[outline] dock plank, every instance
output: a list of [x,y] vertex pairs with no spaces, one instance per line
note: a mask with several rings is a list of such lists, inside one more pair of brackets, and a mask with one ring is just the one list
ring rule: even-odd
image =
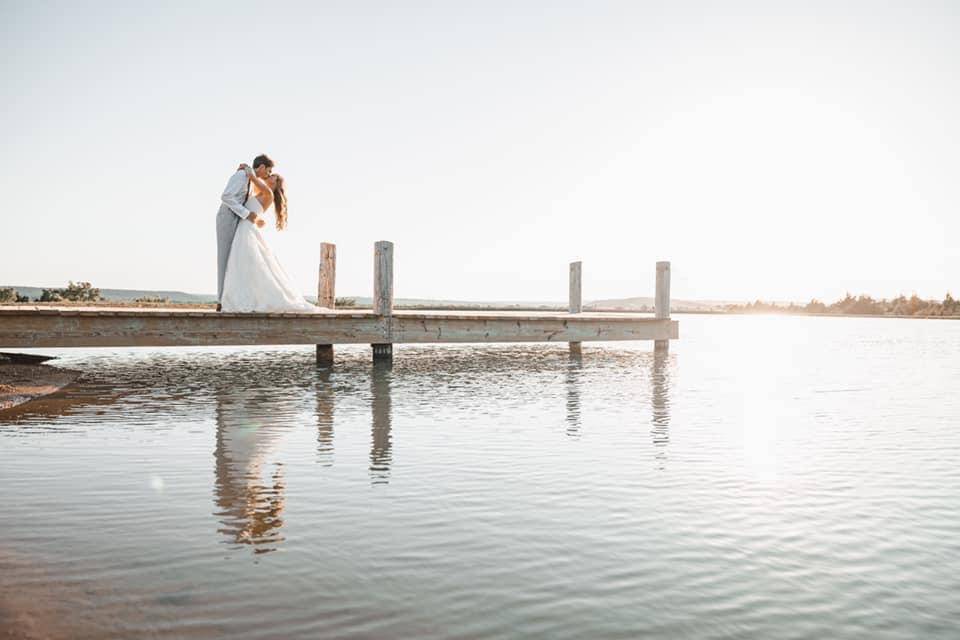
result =
[[394,311],[393,316],[379,316],[370,311],[333,311],[315,314],[220,313],[203,310],[4,306],[0,310],[0,348],[217,346],[232,345],[333,344],[548,342],[576,342],[630,340],[669,340],[678,338],[679,327],[676,321],[632,314],[596,313],[481,311],[466,312],[439,310]]

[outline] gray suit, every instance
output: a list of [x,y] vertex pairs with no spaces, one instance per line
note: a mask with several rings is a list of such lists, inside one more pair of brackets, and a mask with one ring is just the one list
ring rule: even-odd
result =
[[249,196],[249,186],[250,182],[245,172],[241,170],[236,172],[230,179],[221,197],[222,204],[219,209],[216,220],[218,278],[217,301],[221,301],[227,265],[234,236],[239,223],[251,213],[244,205]]

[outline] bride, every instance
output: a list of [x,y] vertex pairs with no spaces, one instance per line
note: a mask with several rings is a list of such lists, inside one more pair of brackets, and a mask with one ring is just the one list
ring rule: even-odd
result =
[[[221,302],[223,312],[284,312],[315,313],[328,310],[317,306],[304,299],[269,248],[256,225],[245,219],[240,221],[233,239],[227,263]],[[272,205],[276,216],[276,229],[281,230],[285,229],[287,218],[287,207],[283,178],[275,173],[264,180],[259,178],[250,166],[243,164],[240,168],[246,172],[251,182],[251,193],[244,204],[247,209],[260,215]]]

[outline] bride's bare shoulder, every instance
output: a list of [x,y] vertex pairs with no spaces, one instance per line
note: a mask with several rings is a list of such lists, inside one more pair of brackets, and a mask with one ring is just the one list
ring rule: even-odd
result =
[[259,200],[262,207],[265,211],[272,203],[274,198],[272,191],[268,190],[264,191],[258,191],[256,195],[257,199]]

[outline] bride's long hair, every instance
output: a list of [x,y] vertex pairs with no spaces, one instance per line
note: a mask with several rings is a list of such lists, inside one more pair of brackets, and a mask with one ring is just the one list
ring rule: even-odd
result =
[[277,230],[282,230],[286,227],[287,219],[287,198],[284,189],[284,179],[279,175],[275,174],[276,180],[276,184],[273,191],[274,201],[274,209],[276,217],[276,226]]

